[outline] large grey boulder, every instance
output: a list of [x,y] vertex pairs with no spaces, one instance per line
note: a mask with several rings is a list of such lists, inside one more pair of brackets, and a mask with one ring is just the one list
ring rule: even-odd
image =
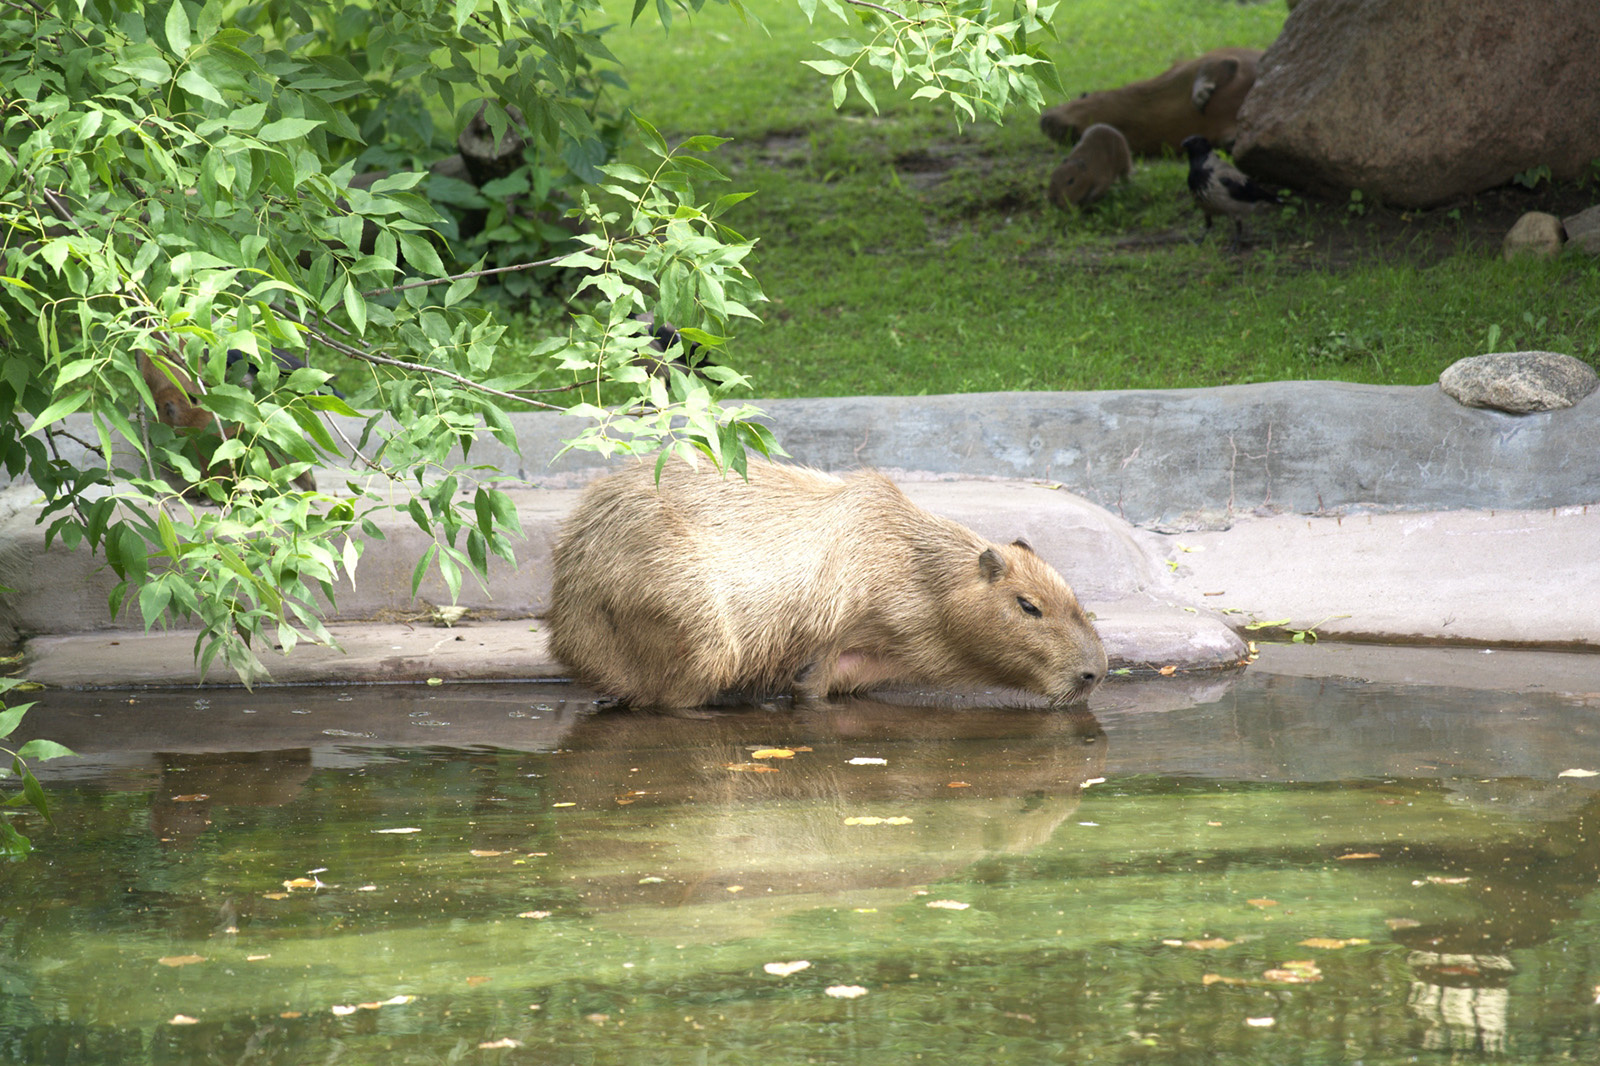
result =
[[1489,354],[1457,360],[1440,375],[1441,389],[1466,406],[1491,408],[1516,414],[1569,408],[1600,386],[1600,376],[1586,363],[1565,354],[1534,351]]
[[1592,0],[1318,0],[1298,6],[1261,60],[1258,78],[1240,110],[1235,161],[1253,176],[1332,196],[1359,188],[1370,197],[1402,207],[1429,207],[1507,183],[1519,172],[1544,164],[1557,180],[1577,177],[1600,152],[1600,4]]

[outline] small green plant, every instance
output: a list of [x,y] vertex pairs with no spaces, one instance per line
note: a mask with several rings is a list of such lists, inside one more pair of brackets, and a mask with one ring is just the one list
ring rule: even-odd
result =
[[1347,615],[1332,615],[1304,629],[1297,629],[1290,627],[1291,619],[1256,621],[1246,624],[1243,629],[1253,632],[1268,630],[1280,630],[1288,634],[1292,643],[1315,644],[1318,639],[1317,628],[1329,621],[1351,617]]
[[1551,172],[1548,165],[1541,164],[1518,173],[1513,178],[1513,182],[1527,189],[1532,190],[1536,189],[1541,182],[1548,182],[1551,178]]
[[1487,330],[1484,345],[1484,352],[1494,352],[1502,333],[1502,328],[1496,323],[1490,325]]
[[[35,738],[14,750],[0,743],[0,755],[11,757],[10,767],[0,765],[0,780],[15,775],[20,779],[21,791],[0,803],[6,809],[30,805],[49,822],[50,818],[46,794],[28,767],[26,760],[41,761],[74,754],[69,749],[53,741]],[[0,817],[0,856],[14,859],[23,857],[31,851],[32,843],[12,826],[8,818]],[[18,727],[24,715],[34,704],[30,702],[7,708],[0,702],[0,741],[5,741]],[[28,685],[23,679],[0,679],[0,695]]]
[[1356,217],[1363,217],[1367,211],[1367,206],[1363,192],[1359,189],[1352,189],[1346,209],[1349,214]]

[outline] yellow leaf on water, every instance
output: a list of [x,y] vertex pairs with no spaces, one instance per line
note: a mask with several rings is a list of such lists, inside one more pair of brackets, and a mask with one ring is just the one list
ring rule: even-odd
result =
[[1313,937],[1299,942],[1301,946],[1334,950],[1344,948],[1348,946],[1368,944],[1370,941],[1364,938],[1349,938],[1341,939],[1321,937]]
[[1256,898],[1247,900],[1248,904],[1261,908],[1266,908],[1278,906],[1278,902],[1269,898]]
[[753,751],[751,757],[757,759],[788,759],[793,758],[795,754],[793,750],[785,748],[766,748]]
[[853,999],[868,994],[868,990],[860,986],[852,986],[839,985],[829,987],[824,990],[826,995],[834,998]]
[[1191,940],[1183,942],[1184,947],[1196,950],[1214,950],[1227,948],[1233,946],[1236,942],[1221,938],[1211,938],[1207,939]]
[[303,1017],[302,1011],[284,1011],[279,1014],[280,1019],[291,1020]]
[[286,892],[275,892],[271,893],[264,893],[262,897],[271,900],[281,900],[290,898],[290,894]]
[[262,961],[271,957],[271,954],[254,954],[252,955],[247,955],[246,960],[248,962]]
[[513,1049],[520,1048],[524,1045],[519,1041],[512,1038],[503,1038],[495,1041],[485,1042],[477,1044],[478,1049]]
[[1202,976],[1202,984],[1208,986],[1218,983],[1233,986],[1244,985],[1248,983],[1246,979],[1234,977],[1225,976],[1213,973],[1208,973]]
[[508,852],[500,850],[478,849],[470,849],[469,854],[474,857],[494,857],[506,855]]
[[773,773],[780,771],[775,767],[752,763],[730,763],[723,765],[727,770],[738,772]]
[[209,794],[186,794],[184,795],[176,795],[171,797],[172,802],[201,802],[209,799]]
[[549,917],[553,912],[542,910],[520,912],[517,916],[518,918],[531,919],[541,919]]
[[1381,858],[1380,853],[1370,852],[1362,852],[1358,853],[1348,853],[1337,856],[1337,860],[1341,861],[1356,860],[1368,860]]
[[764,964],[763,968],[766,973],[778,976],[787,976],[811,967],[811,962],[804,960],[797,960],[789,962],[776,962]]
[[1275,1026],[1275,1019],[1269,1016],[1262,1017],[1246,1017],[1246,1023],[1249,1027],[1268,1028]]
[[299,888],[313,888],[324,887],[323,883],[314,878],[309,878],[301,877],[283,881],[284,888],[292,890]]
[[177,968],[206,961],[205,957],[198,955],[191,954],[187,955],[164,957],[157,960],[161,965]]
[[1174,665],[1168,665],[1159,669],[1158,673],[1163,676],[1171,676],[1176,673],[1177,667]]
[[177,1025],[192,1025],[198,1023],[198,1019],[181,1014],[177,1014],[170,1020],[168,1024]]
[[1560,772],[1557,776],[1565,778],[1586,778],[1600,776],[1600,771],[1596,771],[1579,768],[1571,768]]
[[476,987],[489,982],[491,978],[487,976],[469,976],[466,980],[466,984],[470,987]]
[[928,901],[925,905],[930,908],[953,910],[962,910],[969,909],[970,904],[958,901],[946,899]]
[[341,1017],[350,1015],[355,1013],[358,1008],[354,1005],[335,1005],[330,1008],[331,1013]]
[[1426,878],[1427,883],[1446,885],[1458,885],[1468,883],[1472,878],[1465,876],[1451,877],[1431,875]]
[[948,783],[946,787],[951,788],[965,788],[972,787],[968,782],[962,781],[953,781]]

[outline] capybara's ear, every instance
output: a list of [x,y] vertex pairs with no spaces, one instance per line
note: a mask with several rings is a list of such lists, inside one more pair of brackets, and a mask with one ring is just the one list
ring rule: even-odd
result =
[[1007,563],[1001,554],[993,548],[986,548],[978,557],[979,571],[986,581],[994,583],[1004,576],[1007,570]]
[[1026,539],[1018,537],[1012,541],[1012,546],[1019,548],[1032,554],[1037,554],[1029,542]]

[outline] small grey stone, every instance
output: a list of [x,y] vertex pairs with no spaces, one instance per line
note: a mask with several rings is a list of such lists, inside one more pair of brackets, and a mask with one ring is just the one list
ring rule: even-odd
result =
[[1600,204],[1563,219],[1563,224],[1567,240],[1570,245],[1589,255],[1600,256]]
[[1510,260],[1524,256],[1536,258],[1553,258],[1560,253],[1563,241],[1562,222],[1554,216],[1543,212],[1527,212],[1519,218],[1504,238],[1502,249],[1503,258]]
[[1458,360],[1441,374],[1440,385],[1447,394],[1465,406],[1492,408],[1512,413],[1526,413],[1570,407],[1600,386],[1600,377],[1592,367],[1578,359],[1559,353],[1533,351],[1489,354]]

